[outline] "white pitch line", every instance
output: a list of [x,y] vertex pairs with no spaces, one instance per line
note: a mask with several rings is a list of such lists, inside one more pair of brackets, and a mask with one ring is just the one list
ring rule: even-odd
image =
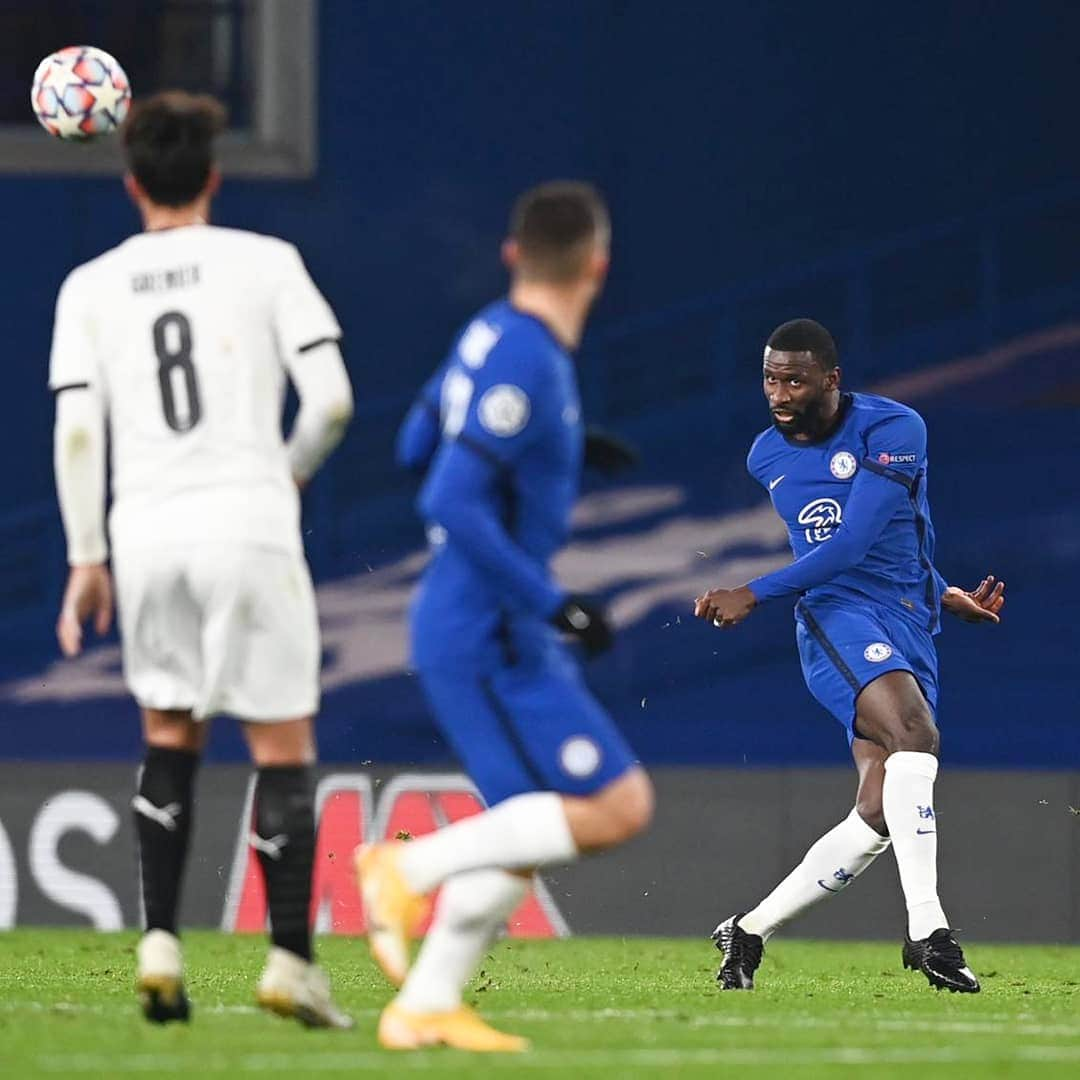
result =
[[[0,1012],[30,1012],[97,1015],[129,1013],[137,1013],[138,1005],[133,999],[130,1004],[115,1003],[111,1004],[95,1004],[62,1002],[48,1003],[32,1001],[12,1001],[0,1002]],[[223,1014],[254,1015],[263,1011],[254,1005],[233,1005],[217,1003],[212,1005],[198,1006],[199,1014]],[[372,1015],[377,1015],[379,1010],[366,1010]]]
[[[687,1010],[671,1009],[626,1009],[609,1008],[598,1010],[571,1010],[561,1011],[534,1009],[484,1011],[486,1015],[495,1018],[542,1022],[568,1021],[590,1023],[607,1020],[637,1022],[677,1020],[689,1027],[773,1027],[819,1029],[848,1027],[848,1020],[781,1014],[758,1016],[740,1016],[721,1013],[690,1015]],[[1014,1018],[989,1016],[960,1021],[928,1019],[924,1016],[906,1016],[902,1015],[886,1018],[863,1017],[860,1021],[861,1027],[885,1030],[912,1030],[1011,1036],[1019,1035],[1080,1037],[1080,1025],[1033,1023],[1026,1021],[1010,1026]]]
[[[579,1070],[627,1067],[718,1067],[722,1066],[763,1067],[815,1065],[852,1066],[938,1064],[982,1064],[1007,1062],[1080,1063],[1080,1047],[1042,1046],[1019,1047],[1003,1055],[981,1050],[853,1047],[791,1050],[657,1048],[633,1050],[534,1051],[519,1055],[485,1056],[484,1066],[516,1070],[533,1068]],[[387,1052],[321,1052],[248,1054],[229,1059],[221,1056],[153,1054],[113,1055],[98,1054],[42,1055],[36,1063],[45,1071],[66,1073],[94,1072],[108,1074],[140,1072],[166,1073],[207,1072],[289,1072],[385,1071],[392,1061],[394,1070],[431,1071],[473,1060],[457,1054],[434,1051],[417,1054],[395,1054]]]
[[[676,1020],[691,1028],[797,1028],[809,1030],[830,1030],[847,1027],[847,1020],[785,1014],[742,1016],[721,1013],[690,1015],[686,1009],[588,1009],[552,1010],[526,1008],[484,1010],[489,1019],[546,1023],[651,1022]],[[865,1017],[859,1022],[863,1029],[886,1031],[910,1031],[981,1035],[1008,1038],[1019,1036],[1080,1038],[1080,1024],[1016,1022],[1014,1017],[992,1015],[980,1016],[967,1020],[938,1020],[920,1015],[901,1015],[885,1018]],[[106,1014],[137,1013],[135,1004],[92,1004],[59,1002],[51,1005],[38,1002],[2,1002],[0,1012],[32,1011],[41,1013]],[[256,1015],[263,1011],[255,1006],[220,1004],[201,1006],[196,1002],[197,1015]],[[379,1008],[352,1010],[354,1019],[374,1019],[381,1013]]]

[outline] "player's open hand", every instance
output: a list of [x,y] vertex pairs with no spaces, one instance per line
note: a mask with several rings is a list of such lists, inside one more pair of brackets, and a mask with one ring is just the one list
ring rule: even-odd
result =
[[951,614],[967,622],[996,624],[1000,622],[1000,614],[1005,602],[1005,582],[995,580],[994,575],[987,575],[973,591],[966,591],[954,586],[949,586],[942,597],[942,607]]
[[712,589],[695,601],[694,613],[696,617],[712,621],[714,625],[720,628],[730,628],[735,626],[746,618],[757,604],[757,600],[750,588],[745,585],[735,589]]
[[92,618],[96,632],[100,635],[107,633],[111,625],[113,610],[113,594],[111,578],[108,568],[104,563],[71,567],[56,628],[57,637],[63,654],[67,657],[75,657],[81,652],[83,641],[83,623]]

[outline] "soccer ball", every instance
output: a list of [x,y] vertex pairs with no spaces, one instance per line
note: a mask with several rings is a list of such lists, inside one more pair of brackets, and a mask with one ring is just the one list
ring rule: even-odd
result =
[[127,77],[117,60],[103,50],[90,46],[69,46],[45,58],[35,72],[31,93],[32,108],[39,122],[51,135],[68,140],[83,140],[113,132],[122,122],[130,107],[131,93]]

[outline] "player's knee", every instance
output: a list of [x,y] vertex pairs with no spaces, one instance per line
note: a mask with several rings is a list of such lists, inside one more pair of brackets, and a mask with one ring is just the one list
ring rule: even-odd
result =
[[189,712],[180,710],[168,711],[146,709],[143,713],[143,724],[144,740],[147,746],[194,753],[201,753],[207,730],[207,726],[194,720]]
[[643,769],[636,767],[597,793],[587,797],[567,797],[566,802],[567,811],[575,841],[582,852],[599,851],[620,845],[643,831],[652,819],[654,796],[651,782]]
[[150,737],[145,740],[148,747],[187,752],[197,754],[201,752],[203,744],[202,734],[193,725],[187,726],[176,725],[170,728],[159,729]]
[[650,779],[643,769],[637,768],[624,777],[620,783],[621,789],[617,799],[612,799],[614,844],[623,843],[644,832],[650,825],[653,817],[655,802],[654,788]]
[[888,742],[885,748],[891,753],[902,751],[910,751],[936,754],[939,746],[939,734],[932,714],[925,701],[919,700],[906,705],[898,711],[895,721],[890,727],[887,736]]
[[314,764],[316,756],[312,719],[307,718],[271,723],[244,722],[243,728],[253,761],[258,768],[276,767],[307,766]]

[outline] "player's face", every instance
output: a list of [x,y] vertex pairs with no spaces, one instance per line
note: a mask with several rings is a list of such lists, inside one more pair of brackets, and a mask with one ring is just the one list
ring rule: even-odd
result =
[[763,378],[764,391],[775,427],[787,436],[813,436],[825,425],[831,394],[838,388],[839,370],[826,371],[809,352],[788,352],[765,348]]

